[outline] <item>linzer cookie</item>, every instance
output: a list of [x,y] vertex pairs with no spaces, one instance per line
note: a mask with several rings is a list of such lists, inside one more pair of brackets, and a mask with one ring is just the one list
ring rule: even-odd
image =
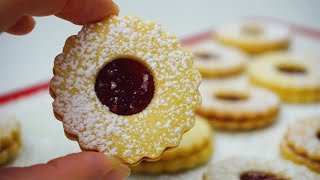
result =
[[193,66],[193,54],[183,49],[175,36],[164,31],[161,26],[151,21],[143,21],[137,17],[129,16],[123,17],[111,16],[104,21],[89,25],[85,25],[78,35],[68,38],[62,53],[56,57],[53,71],[54,75],[51,81],[50,91],[54,99],[53,106],[56,118],[62,121],[67,136],[78,141],[82,149],[96,151],[119,158],[129,165],[139,163],[142,159],[149,160],[157,159],[168,148],[177,146],[180,142],[183,134],[193,126],[195,119],[194,110],[200,103],[201,99],[198,89],[201,79],[200,73]]
[[206,172],[203,177],[204,180],[316,180],[320,179],[320,176],[307,170],[306,168],[289,163],[284,162],[279,160],[267,160],[256,158],[250,157],[233,157],[213,164],[209,166]]
[[213,151],[213,142],[212,131],[210,125],[206,121],[197,116],[195,126],[191,130],[184,134],[181,142],[178,147],[165,151],[160,160],[154,162],[150,162],[142,161],[137,167],[133,167],[133,171],[141,173],[149,173],[153,174],[164,173],[173,173],[184,170],[190,169],[207,162],[211,155]]
[[295,122],[290,125],[280,145],[281,149],[281,153],[283,157],[296,163],[301,164],[306,166],[312,170],[320,173],[320,116],[314,116],[312,117],[308,117],[301,120]]
[[280,102],[278,97],[273,93],[265,89],[246,86],[239,87],[235,85],[215,87],[206,84],[201,87],[202,103],[201,107],[196,110],[198,114],[204,117],[211,123],[213,127],[222,129],[231,130],[247,130],[259,128],[263,127],[270,124],[275,121],[280,107]]
[[211,78],[214,77],[222,77],[240,74],[244,71],[248,57],[243,53],[239,50],[230,47],[222,46],[213,42],[198,45],[188,48],[193,52],[195,59],[195,66],[199,71],[203,77]]
[[262,23],[260,22],[247,20],[241,22],[228,25],[217,31],[217,35],[216,37],[219,42],[223,44],[233,46],[239,48],[248,53],[253,54],[261,53],[270,51],[274,51],[283,49],[287,49],[290,43],[290,33],[287,28],[277,24],[264,22]]
[[20,123],[13,117],[9,115],[2,111],[0,111],[0,165],[2,165],[6,163],[15,157],[19,150],[21,145],[21,136]]
[[297,103],[309,103],[313,102],[320,101],[320,76],[319,65],[314,61],[306,59],[301,55],[286,53],[274,53],[266,55],[259,58],[255,61],[250,64],[249,69],[249,76],[252,83],[261,86],[265,87],[271,90],[280,96],[282,100],[286,102]]

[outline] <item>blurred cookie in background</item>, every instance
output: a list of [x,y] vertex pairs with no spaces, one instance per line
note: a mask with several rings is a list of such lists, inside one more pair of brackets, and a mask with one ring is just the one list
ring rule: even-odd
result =
[[320,65],[306,56],[288,53],[272,53],[258,57],[255,61],[251,62],[248,69],[249,79],[253,84],[267,88],[271,90],[280,96],[283,101],[291,103],[310,103],[320,101],[320,70],[319,72]]
[[5,164],[14,158],[18,152],[21,146],[21,135],[20,124],[16,118],[7,114],[6,112],[2,111],[0,111],[0,165],[4,165]]
[[256,157],[232,157],[213,164],[209,165],[207,171],[202,178],[205,180],[290,180],[319,180],[320,176],[312,172],[301,166],[298,166],[288,162],[284,162],[276,159],[270,160],[261,159]]
[[225,45],[233,46],[239,48],[245,52],[252,54],[257,54],[272,51],[287,49],[289,48],[291,37],[290,32],[287,28],[277,24],[250,20],[240,21],[240,22],[228,25],[218,30],[216,36],[217,41]]
[[205,78],[209,78],[224,77],[241,74],[245,70],[248,58],[246,54],[235,48],[220,45],[213,41],[207,41],[206,43],[202,43],[194,46],[188,47],[190,51],[194,54],[195,60],[195,67],[200,71],[201,75]]
[[314,116],[302,118],[294,123],[292,123],[289,127],[282,140],[280,147],[282,156],[287,159],[296,163],[304,165],[310,169],[316,172],[320,173],[320,115]]
[[200,91],[202,98],[202,105],[195,111],[201,116],[208,120],[209,123],[215,128],[229,130],[250,130],[264,127],[272,123],[276,120],[280,106],[280,101],[278,96],[266,89],[233,83],[217,86],[209,83],[201,84]]

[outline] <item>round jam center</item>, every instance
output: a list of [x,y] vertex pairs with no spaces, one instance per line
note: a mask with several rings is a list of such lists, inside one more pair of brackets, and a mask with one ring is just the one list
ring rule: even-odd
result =
[[214,96],[218,99],[226,101],[242,101],[247,99],[247,97],[235,94],[217,94]]
[[282,72],[283,73],[295,75],[301,75],[307,73],[306,69],[304,67],[292,65],[288,66],[290,65],[284,66],[281,65],[277,67],[278,71]]
[[194,53],[195,58],[198,60],[208,61],[211,60],[209,61],[214,60],[218,60],[219,56],[218,54],[212,53],[200,52],[196,52],[198,53]]
[[254,23],[246,23],[242,25],[242,29],[241,29],[244,34],[250,36],[257,36],[262,34],[263,32],[264,31],[262,26],[258,24]]
[[320,130],[319,130],[316,135],[316,136],[320,142]]
[[245,172],[247,173],[243,173],[240,177],[240,180],[283,180],[282,178],[278,178],[278,177],[272,174],[269,174],[261,172]]
[[139,62],[135,60],[127,58],[119,58],[105,65],[100,71],[96,78],[95,87],[95,91],[97,96],[101,103],[109,107],[110,111],[116,114],[121,115],[131,115],[136,114],[144,110],[150,103],[154,95],[155,87],[153,78],[152,74],[146,66]]

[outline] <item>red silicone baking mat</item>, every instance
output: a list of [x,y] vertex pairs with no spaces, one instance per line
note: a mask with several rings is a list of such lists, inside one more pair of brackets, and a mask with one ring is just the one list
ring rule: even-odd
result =
[[[73,142],[67,139],[64,134],[62,124],[54,118],[51,104],[53,100],[48,93],[49,81],[36,83],[24,88],[4,94],[0,94],[0,109],[8,112],[16,116],[20,121],[22,126],[23,142],[23,146],[21,151],[15,160],[8,165],[11,166],[26,166],[38,163],[44,163],[51,159],[74,152],[79,152],[80,150],[76,142]],[[239,155],[261,156],[267,158],[280,158],[278,148],[279,141],[288,124],[303,116],[320,113],[320,104],[302,105],[294,105],[284,104],[281,110],[277,123],[274,125],[265,129],[249,132],[241,132],[235,133],[214,131],[215,145],[214,153],[210,161],[214,162],[230,156]],[[277,23],[287,26],[294,34],[294,41],[291,49],[294,51],[315,51],[320,50],[320,30],[310,28],[277,19],[266,17],[249,17],[257,21]],[[205,169],[205,165],[192,170],[173,175],[150,176],[140,175],[131,175],[129,179],[200,179]],[[191,45],[204,42],[214,38],[214,30],[207,30],[182,39],[181,41],[183,45]]]

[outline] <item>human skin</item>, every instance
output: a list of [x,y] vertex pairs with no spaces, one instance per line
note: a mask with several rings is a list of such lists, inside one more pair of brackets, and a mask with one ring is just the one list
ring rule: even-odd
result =
[[35,26],[35,21],[33,16],[45,16],[54,15],[58,17],[69,21],[75,24],[80,25],[84,24],[98,21],[110,15],[117,15],[119,12],[119,10],[115,3],[111,0],[0,0],[0,32],[7,32],[11,34],[18,35],[23,35],[28,33],[32,31]]

